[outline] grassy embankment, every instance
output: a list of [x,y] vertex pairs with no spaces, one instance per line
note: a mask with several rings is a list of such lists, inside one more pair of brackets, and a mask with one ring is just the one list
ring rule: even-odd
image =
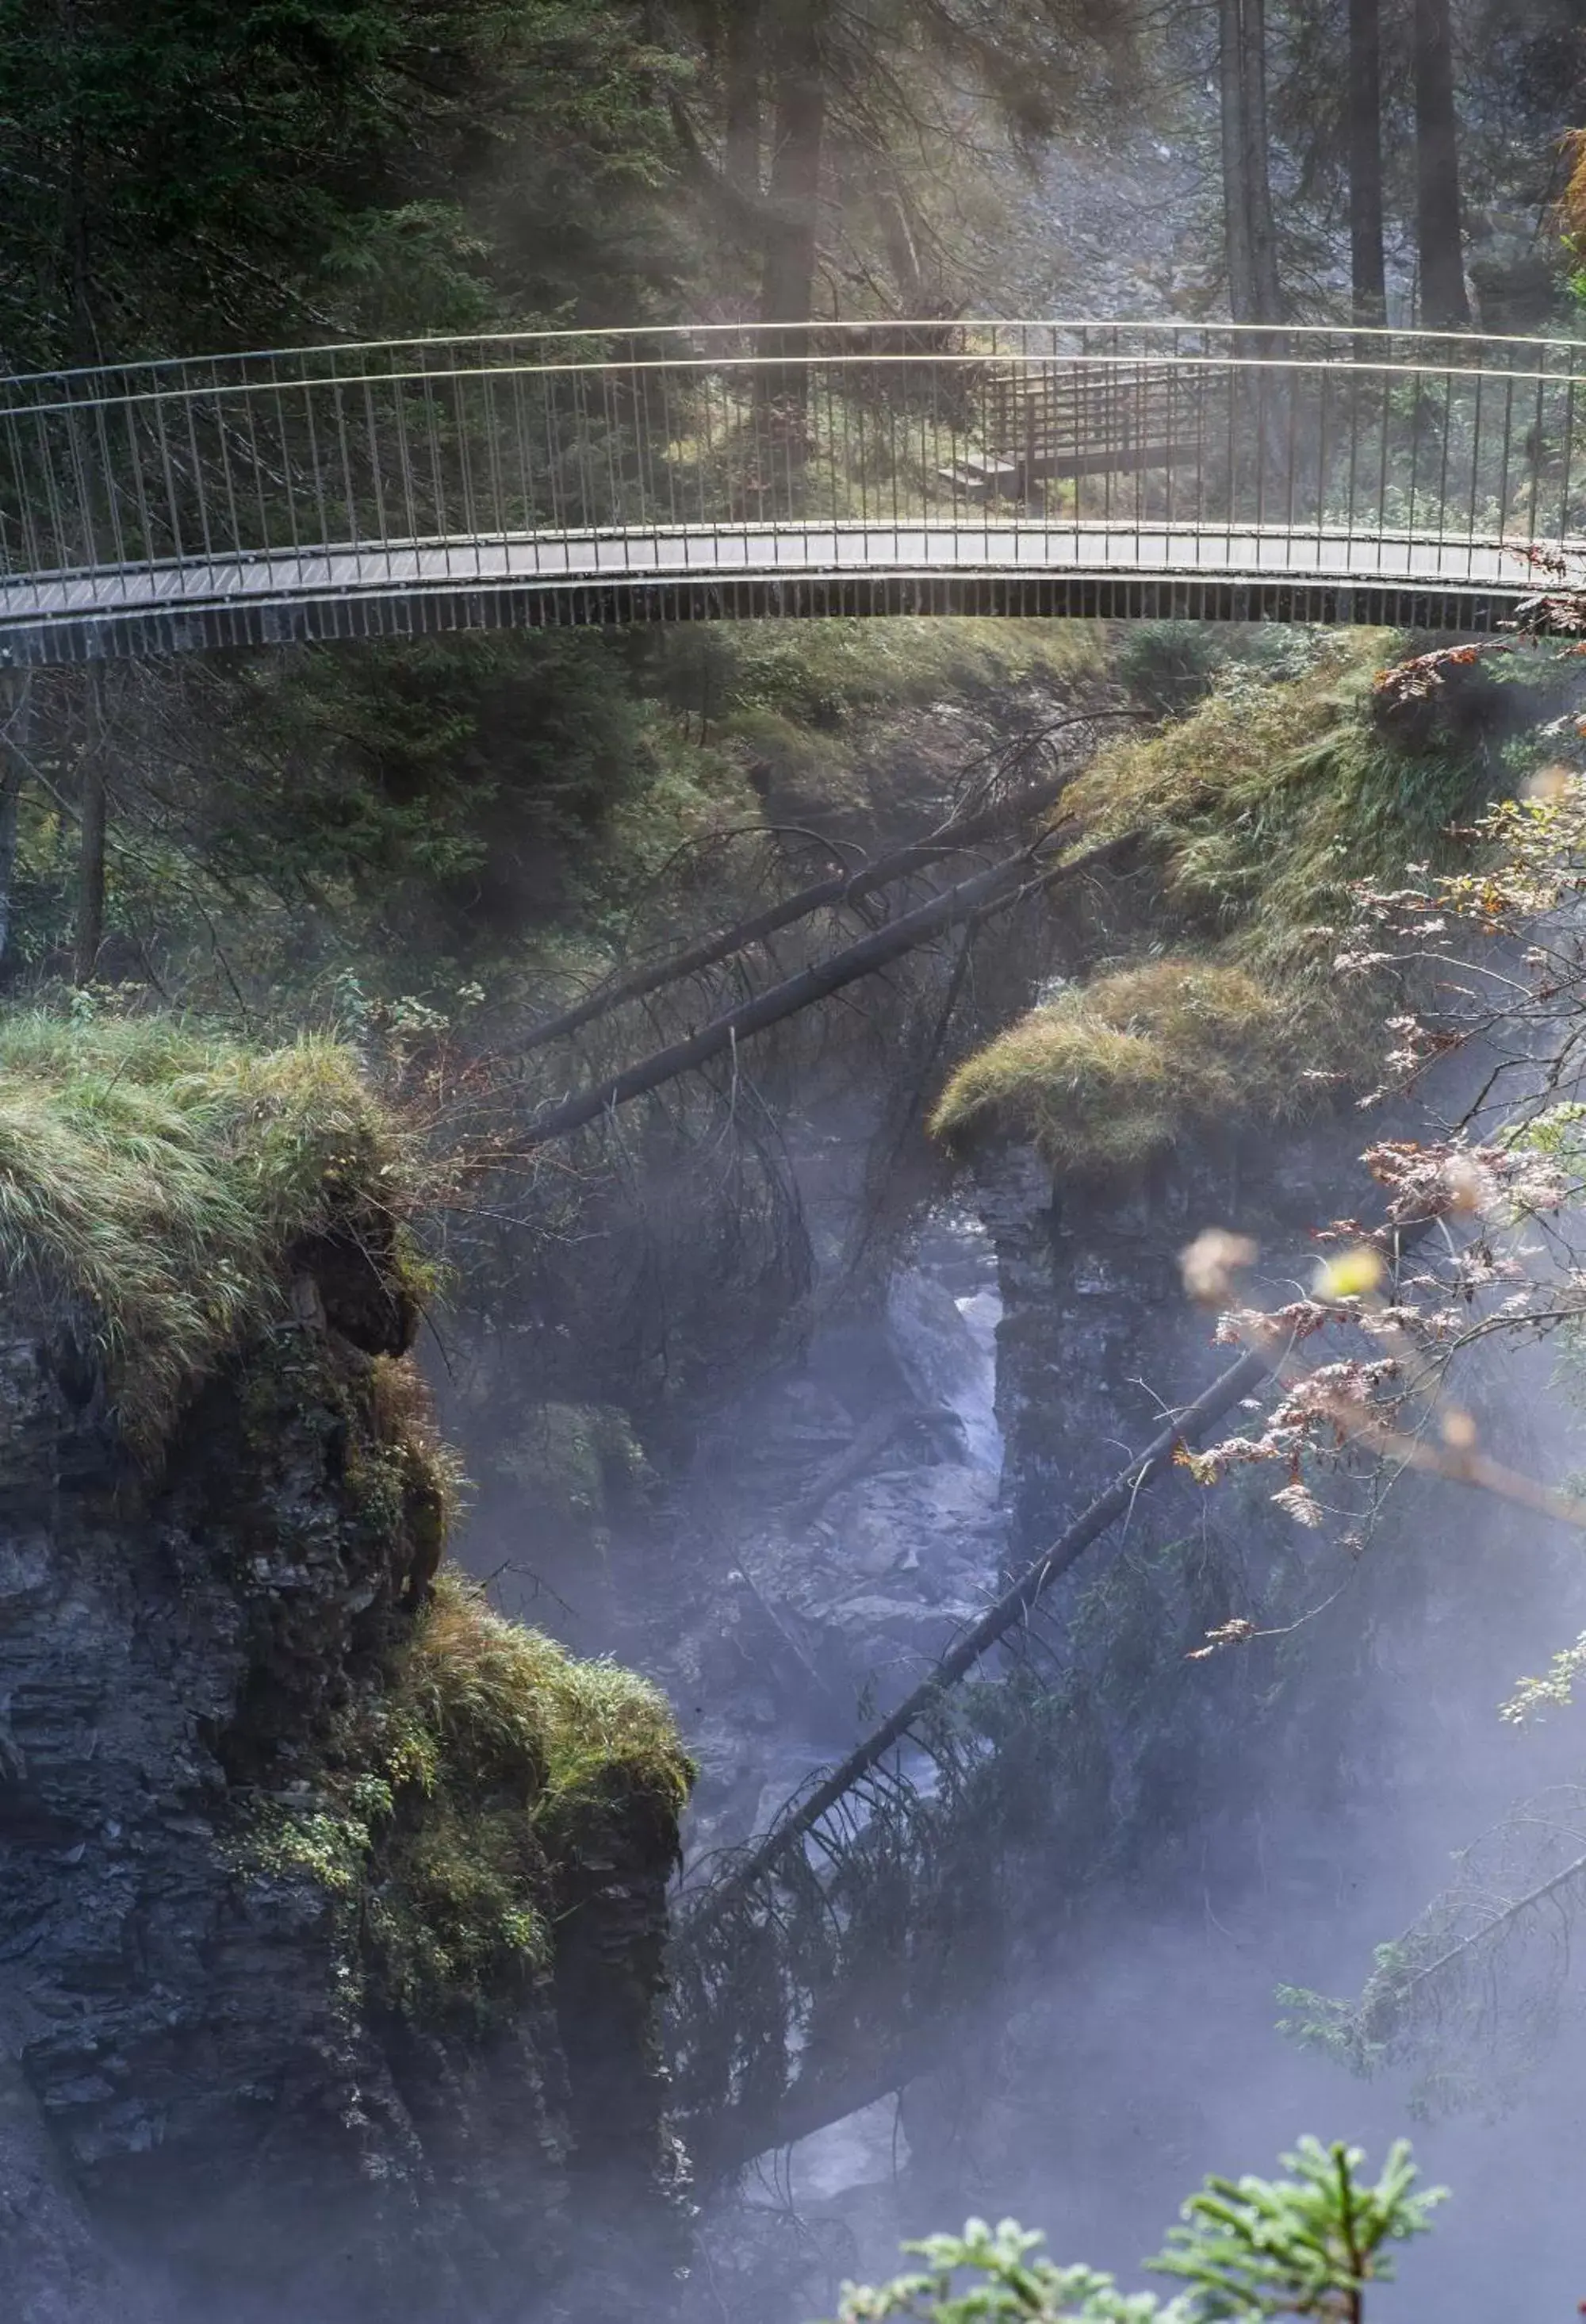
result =
[[1336,975],[1332,965],[1354,914],[1354,882],[1397,883],[1408,862],[1452,861],[1461,844],[1452,827],[1506,778],[1492,742],[1499,712],[1487,683],[1455,716],[1406,732],[1383,717],[1374,679],[1398,650],[1391,635],[1369,632],[1319,639],[1307,670],[1275,679],[1234,662],[1218,675],[1203,701],[1148,734],[1108,745],[1062,803],[1074,827],[1068,855],[1133,835],[1132,863],[1090,932],[1088,973],[995,1038],[952,1074],[931,1118],[935,1133],[958,1150],[990,1134],[1031,1139],[1057,1170],[1085,1178],[1135,1172],[1185,1134],[1305,1117],[1377,1069],[1381,991]]
[[[456,1468],[433,1431],[422,1384],[406,1355],[361,1352],[295,1313],[294,1278],[306,1253],[355,1239],[390,1287],[400,1342],[429,1286],[407,1223],[416,1194],[411,1136],[371,1092],[347,1050],[318,1038],[263,1053],[181,1023],[138,1018],[68,1019],[32,1011],[0,1019],[0,1277],[93,1342],[115,1425],[144,1476],[182,1461],[182,1418],[201,1389],[229,1369],[244,1401],[260,1386],[263,1411],[291,1371],[281,1351],[302,1336],[327,1343],[301,1372],[342,1423],[333,1507],[402,1573],[410,1569],[414,1525],[432,1530],[431,1567],[456,1499]],[[292,1738],[292,1789],[254,1803],[237,1852],[243,1871],[310,1877],[335,1899],[352,1976],[385,2004],[419,2015],[503,2007],[551,1960],[558,1880],[586,1846],[609,1849],[613,1818],[633,1848],[667,1860],[692,1774],[664,1700],[644,1680],[607,1662],[576,1662],[549,1637],[502,1620],[456,1570],[445,1567],[420,1603],[396,1607],[376,1649],[326,1690],[339,1706],[321,1733]]]

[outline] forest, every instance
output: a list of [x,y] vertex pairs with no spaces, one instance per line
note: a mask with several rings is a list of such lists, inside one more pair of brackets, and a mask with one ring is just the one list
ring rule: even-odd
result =
[[1545,2324],[1586,2299],[1581,2181],[1586,1830],[1586,23],[1576,0],[31,0],[0,3],[0,2324],[1255,2324],[1259,2318]]

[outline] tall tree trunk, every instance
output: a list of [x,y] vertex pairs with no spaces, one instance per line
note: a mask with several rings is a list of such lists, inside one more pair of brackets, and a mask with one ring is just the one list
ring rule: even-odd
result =
[[1266,0],[1244,0],[1242,51],[1247,198],[1249,206],[1251,276],[1254,298],[1254,319],[1268,323],[1279,320],[1282,311],[1271,183],[1267,88]]
[[729,183],[739,194],[756,198],[761,191],[761,24],[759,0],[725,0],[724,49],[724,170]]
[[924,318],[929,303],[908,206],[900,182],[890,161],[883,158],[877,161],[872,172],[872,198],[902,316],[909,320]]
[[97,336],[94,318],[87,134],[82,111],[83,93],[78,82],[79,27],[78,0],[58,0],[57,16],[70,108],[62,217],[70,360],[76,367],[91,367],[98,358]]
[[[761,320],[768,324],[807,323],[812,314],[818,232],[819,199],[825,139],[827,100],[821,39],[825,0],[782,0],[775,43],[773,144],[768,197],[770,213],[761,294]],[[797,335],[779,334],[783,351],[798,351]]]
[[1249,155],[1246,130],[1246,85],[1243,66],[1244,20],[1241,0],[1219,0],[1221,124],[1226,257],[1231,314],[1236,322],[1252,321],[1256,304],[1249,225]]
[[1417,184],[1417,234],[1422,324],[1429,329],[1468,329],[1471,319],[1463,272],[1462,221],[1453,76],[1450,0],[1415,0],[1414,28]]
[[81,987],[92,982],[104,941],[106,807],[105,778],[106,728],[102,672],[96,664],[90,676],[94,726],[82,757],[79,795],[80,826],[76,930],[73,973],[74,982]]
[[1236,322],[1273,322],[1280,318],[1282,308],[1270,177],[1267,94],[1265,0],[1219,0],[1219,48],[1222,144],[1226,247],[1231,312]]
[[31,673],[23,672],[9,702],[5,728],[6,749],[0,750],[0,969],[4,968],[8,947],[20,819],[20,802],[24,774],[23,759],[31,747],[32,718],[32,682]]
[[1380,0],[1350,0],[1349,46],[1349,171],[1353,320],[1367,328],[1384,325],[1387,319],[1381,101]]

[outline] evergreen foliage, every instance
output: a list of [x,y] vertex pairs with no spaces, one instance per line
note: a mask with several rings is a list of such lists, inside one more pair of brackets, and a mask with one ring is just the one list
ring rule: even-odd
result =
[[637,13],[597,0],[327,0],[309,7],[270,0],[88,0],[53,10],[10,0],[0,10],[0,148],[9,195],[0,244],[0,337],[17,369],[333,337],[474,328],[508,315],[522,318],[619,281],[634,296],[634,260],[612,214],[619,199],[655,181],[675,61],[645,40]]
[[[1169,2231],[1167,2249],[1146,2264],[1185,2281],[1187,2290],[1164,2304],[1153,2294],[1122,2295],[1111,2276],[1032,2255],[1042,2239],[1006,2219],[993,2229],[982,2220],[970,2220],[962,2236],[936,2236],[904,2247],[923,2256],[927,2268],[879,2289],[847,2286],[839,2324],[880,2324],[890,2317],[927,2319],[927,2324],[976,2324],[983,2319],[1028,2319],[1033,2324],[1253,2324],[1259,2319],[1317,2319],[1317,2324],[1364,2324],[1368,2286],[1394,2279],[1390,2246],[1426,2232],[1445,2189],[1415,2191],[1417,2174],[1407,2143],[1395,2144],[1375,2184],[1361,2179],[1362,2150],[1306,2137],[1283,2161],[1292,2176],[1280,2180],[1211,2178],[1181,2209],[1184,2224]],[[967,2273],[979,2280],[961,2288],[957,2280]]]

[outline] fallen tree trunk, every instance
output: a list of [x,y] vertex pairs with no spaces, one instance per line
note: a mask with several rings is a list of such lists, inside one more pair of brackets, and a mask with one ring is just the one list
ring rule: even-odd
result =
[[[1269,1379],[1283,1360],[1285,1347],[1249,1350],[1170,1421],[1145,1450],[1013,1582],[940,1660],[933,1672],[834,1768],[711,1891],[684,1925],[682,1935],[710,1927],[737,1898],[801,1844],[832,1808],[904,1738],[917,1720],[1031,1609],[1052,1584],[1073,1567],[1085,1549],[1132,1508],[1139,1496],[1172,1464],[1180,1446],[1192,1446],[1243,1397]],[[1430,1231],[1429,1218],[1384,1231],[1397,1252],[1406,1249]]]
[[885,965],[930,937],[977,914],[1006,906],[1030,887],[1086,870],[1120,854],[1135,843],[1131,835],[1090,851],[1084,857],[1046,872],[1035,868],[1035,854],[1029,848],[935,896],[845,949],[800,972],[592,1089],[576,1093],[530,1122],[522,1135],[521,1147],[529,1150],[568,1134],[650,1091]]
[[[518,1046],[526,1053],[574,1032],[627,1001],[646,996],[723,961],[824,908],[859,902],[948,854],[991,837],[1054,804],[1070,779],[1066,771],[973,812],[947,821],[933,832],[852,872],[837,873],[660,960],[622,974],[565,1009],[530,1026]],[[1134,711],[1099,711],[1076,715],[1043,730],[1039,740],[1070,726],[1093,724],[1104,717],[1139,717]]]
[[1163,1429],[1140,1458],[1125,1469],[1060,1536],[1033,1562],[941,1659],[933,1672],[778,1824],[753,1852],[712,1891],[683,1926],[682,1938],[713,1924],[738,1896],[793,1852],[835,1804],[896,1746],[947,1688],[961,1680],[1033,1607],[1053,1582],[1072,1568],[1083,1552],[1131,1507],[1139,1495],[1169,1466],[1179,1445],[1192,1445],[1241,1397],[1270,1378],[1279,1355],[1255,1350],[1244,1354]]

